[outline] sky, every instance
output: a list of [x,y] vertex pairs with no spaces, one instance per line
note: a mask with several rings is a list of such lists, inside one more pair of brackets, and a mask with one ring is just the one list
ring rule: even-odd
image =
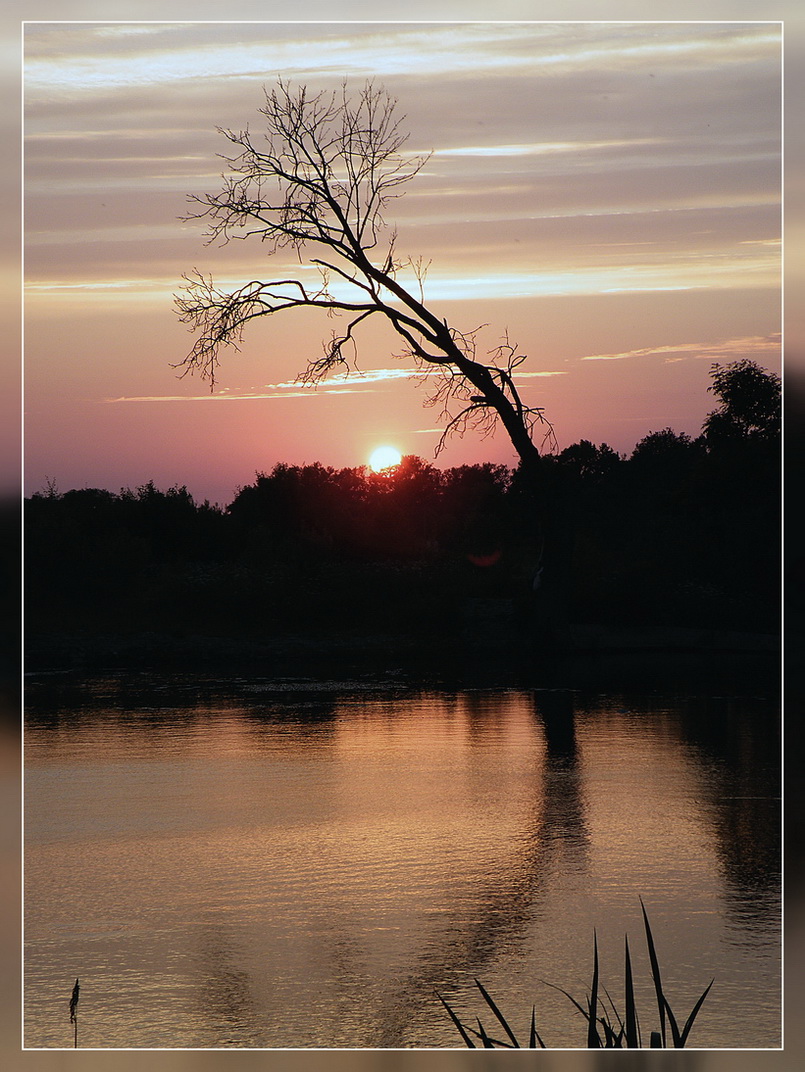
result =
[[[172,305],[185,273],[197,268],[223,285],[308,271],[285,252],[272,255],[257,241],[205,246],[203,225],[185,221],[188,195],[218,192],[227,144],[216,127],[259,130],[263,89],[280,77],[323,90],[375,80],[397,99],[412,153],[430,153],[427,164],[386,214],[399,231],[398,251],[428,263],[424,297],[438,315],[462,330],[484,326],[479,349],[491,350],[508,336],[528,358],[519,370],[522,395],[551,421],[559,449],[585,438],[628,454],[647,433],[669,427],[695,436],[715,402],[708,390],[711,366],[747,357],[778,373],[781,366],[781,27],[779,22],[197,22],[42,22],[26,24],[24,60],[25,488],[121,487],[185,485],[196,498],[227,504],[238,488],[278,462],[361,466],[381,442],[432,461],[442,430],[437,409],[427,407],[428,388],[389,332],[373,328],[359,336],[360,373],[306,390],[295,381],[338,324],[305,311],[267,317],[247,330],[240,351],[224,353],[216,388],[175,368],[194,342]],[[515,455],[502,430],[486,440],[471,431],[450,441],[435,463],[446,466],[490,460],[514,466]]]

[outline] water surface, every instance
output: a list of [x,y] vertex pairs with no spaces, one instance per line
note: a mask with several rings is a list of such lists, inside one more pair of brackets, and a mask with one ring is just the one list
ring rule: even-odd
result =
[[461,1047],[436,993],[471,1019],[485,1010],[472,981],[479,978],[524,1035],[535,1002],[539,1032],[550,1047],[583,1046],[584,1021],[548,980],[583,1000],[592,974],[593,927],[597,930],[604,984],[621,1002],[624,933],[629,931],[644,1033],[657,1026],[638,897],[648,906],[671,1003],[683,1020],[710,979],[716,979],[689,1042],[698,1047],[777,1047],[780,1043],[779,714],[775,700],[757,696],[604,693],[566,689],[419,689],[385,682],[119,677],[80,682],[59,675],[31,679],[25,744],[25,1046],[73,1046],[67,1006],[74,978],[82,978],[78,1044],[88,1047]]

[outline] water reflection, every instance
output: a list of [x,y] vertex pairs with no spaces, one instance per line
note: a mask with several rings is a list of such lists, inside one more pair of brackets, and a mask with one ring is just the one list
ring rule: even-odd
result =
[[[148,1002],[154,975],[176,1009],[172,1022],[149,1035],[149,1044],[172,1046],[457,1046],[459,1041],[435,998],[437,992],[462,1004],[479,976],[508,1009],[540,1000],[541,1032],[552,1045],[579,1044],[564,998],[535,993],[541,976],[582,994],[587,985],[593,923],[608,937],[624,930],[624,905],[634,910],[638,892],[657,904],[663,936],[678,928],[680,961],[695,988],[703,961],[728,984],[701,1044],[733,1043],[749,1009],[762,1043],[775,1045],[774,960],[779,832],[773,820],[776,780],[773,744],[753,707],[592,697],[566,689],[445,692],[333,690],[310,683],[243,683],[223,694],[210,687],[131,689],[109,680],[92,696],[67,690],[31,706],[28,742],[28,1045],[58,1045],[49,1022],[47,988],[69,953],[112,981],[131,941],[141,942],[143,973],[115,989]],[[127,1045],[134,1036],[118,1000],[109,1001],[107,1045]],[[116,913],[122,921],[116,932],[105,922]],[[732,929],[721,945],[721,919]]]
[[573,692],[564,690],[554,690],[534,694],[534,713],[542,728],[545,741],[544,786],[545,811],[542,835],[546,857],[548,848],[561,857],[560,866],[570,871],[583,872],[587,869],[589,840],[586,816],[582,773],[577,742]]
[[757,718],[727,697],[709,697],[698,710],[689,704],[685,706],[680,726],[701,770],[702,804],[708,811],[708,822],[715,836],[719,860],[724,880],[728,912],[744,926],[751,923],[753,913],[766,910],[770,900],[775,901],[779,898],[781,871],[781,772],[780,765],[781,723],[778,717]]
[[253,993],[252,979],[249,973],[237,967],[238,950],[230,935],[225,934],[222,928],[208,926],[203,929],[198,941],[199,970],[206,984],[197,995],[196,1014],[200,1022],[221,1025],[220,1035],[211,1035],[208,1045],[252,1047],[260,1046],[262,1038],[261,1011]]
[[[528,930],[542,910],[551,874],[586,871],[588,836],[584,811],[584,798],[575,729],[573,694],[563,689],[524,697],[532,712],[535,727],[543,731],[521,743],[535,755],[529,805],[521,837],[514,844],[512,852],[486,882],[475,886],[473,911],[469,917],[463,904],[445,912],[441,932],[434,936],[417,959],[416,965],[397,985],[385,992],[377,1010],[381,1028],[377,1045],[385,1048],[411,1044],[411,1026],[432,1001],[432,995],[438,991],[450,999],[475,976],[483,977],[489,964],[507,953],[516,957]],[[490,733],[506,726],[507,718],[498,696],[475,693],[466,707],[470,718],[469,738],[477,747],[481,759],[488,745]],[[418,1039],[418,1045],[427,1045],[427,1039]]]

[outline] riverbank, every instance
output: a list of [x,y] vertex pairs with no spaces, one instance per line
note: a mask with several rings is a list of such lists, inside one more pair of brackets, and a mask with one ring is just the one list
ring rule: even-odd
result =
[[444,636],[340,630],[305,631],[261,636],[254,633],[217,635],[158,632],[56,632],[28,637],[24,670],[29,674],[68,671],[94,673],[108,670],[229,674],[246,673],[264,677],[342,678],[348,676],[381,678],[390,673],[407,682],[459,685],[471,684],[616,687],[621,683],[653,689],[688,684],[730,687],[738,680],[743,687],[755,682],[766,691],[779,689],[781,668],[780,638],[766,634],[660,627],[627,628],[577,624],[541,634],[465,627],[459,634]]

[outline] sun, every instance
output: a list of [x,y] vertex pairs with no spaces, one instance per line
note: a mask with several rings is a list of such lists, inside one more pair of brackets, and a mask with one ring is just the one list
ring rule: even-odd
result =
[[393,468],[399,465],[402,459],[402,455],[394,446],[384,445],[376,448],[369,457],[369,464],[372,470],[377,473]]

